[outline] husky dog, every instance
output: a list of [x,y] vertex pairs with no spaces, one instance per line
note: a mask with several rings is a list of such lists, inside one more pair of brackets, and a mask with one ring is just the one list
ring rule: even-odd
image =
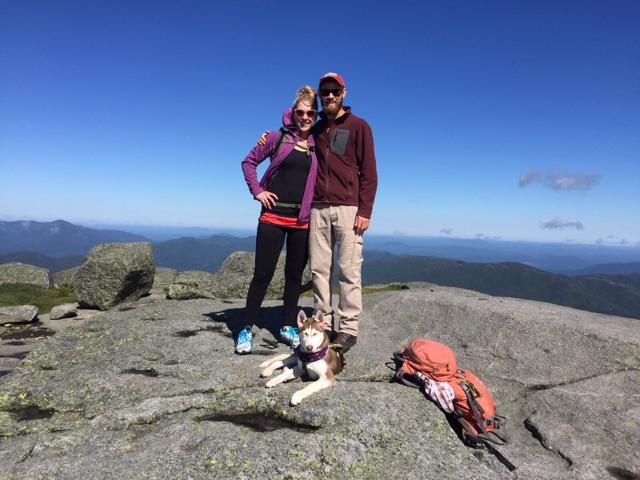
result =
[[266,388],[272,388],[279,384],[305,375],[316,381],[297,391],[292,395],[291,405],[297,405],[308,396],[322,389],[335,385],[335,376],[343,370],[343,360],[341,355],[329,348],[329,336],[321,312],[317,312],[313,318],[308,318],[302,309],[298,315],[297,320],[300,338],[300,345],[295,349],[293,354],[286,354],[278,355],[260,364],[262,369],[260,377],[270,377],[277,368],[284,368],[283,372],[266,383]]

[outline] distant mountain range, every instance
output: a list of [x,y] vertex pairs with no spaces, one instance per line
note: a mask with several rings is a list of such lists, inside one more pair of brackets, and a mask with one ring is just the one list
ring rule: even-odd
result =
[[619,268],[624,269],[626,273],[640,273],[640,268],[629,272],[629,267],[619,267],[619,264],[640,264],[640,246],[630,246],[592,245],[564,243],[545,243],[518,241],[508,241],[485,239],[472,239],[439,237],[368,236],[366,240],[366,247],[371,250],[383,251],[398,255],[415,255],[460,260],[467,262],[484,263],[507,262],[519,262],[542,270],[569,275],[585,275],[585,270],[596,265],[601,265],[599,273],[623,273],[616,270]]
[[201,238],[206,238],[215,235],[225,234],[237,237],[245,237],[255,235],[256,228],[249,229],[227,228],[182,227],[178,226],[138,225],[106,224],[98,224],[96,225],[85,225],[93,228],[103,230],[115,230],[127,232],[143,236],[149,239],[153,242],[159,242],[186,237]]
[[70,255],[85,255],[92,247],[101,243],[130,242],[149,241],[144,237],[126,232],[110,230],[96,230],[80,226],[61,220],[52,222],[19,221],[11,222],[0,221],[0,254],[19,252],[32,252],[55,257]]
[[[640,261],[634,261],[637,249],[576,245],[560,245],[456,239],[399,239],[373,236],[367,238],[363,274],[364,284],[422,281],[474,290],[496,296],[506,296],[543,301],[601,313],[640,318]],[[0,222],[0,263],[15,261],[40,266],[56,271],[80,264],[89,249],[100,243],[148,241],[145,237],[115,230],[94,230],[59,220],[55,222]],[[253,251],[255,247],[255,236],[239,237],[223,234],[202,238],[185,237],[152,243],[156,264],[181,270],[201,270],[215,272],[231,253],[238,250]],[[564,267],[555,269],[579,276],[568,276],[532,267],[532,263],[549,262],[556,260]],[[537,262],[521,262],[500,260],[523,257]],[[397,254],[406,251],[437,252],[437,254]],[[484,261],[461,261],[459,258],[479,258]],[[599,262],[603,259],[623,260],[618,263]],[[448,252],[456,259],[438,258]],[[487,262],[488,257],[499,260]]]
[[540,270],[515,262],[489,263],[470,263],[452,260],[417,256],[395,256],[384,254],[367,258],[363,265],[363,283],[370,284],[397,282],[424,281],[440,285],[469,289],[495,296],[513,297],[547,302],[600,313],[636,318],[640,318],[640,274],[624,275],[591,275],[580,277],[570,277]]
[[153,250],[157,265],[174,268],[178,270],[202,270],[212,272],[216,272],[227,257],[235,251],[255,251],[255,237],[240,238],[227,235],[215,235],[207,238],[199,239],[186,237],[153,244]]
[[[620,246],[544,243],[494,240],[485,238],[468,239],[448,237],[411,237],[399,235],[366,235],[365,247],[367,252],[379,251],[400,255],[414,255],[458,260],[476,263],[519,262],[542,270],[569,275],[583,275],[593,273],[618,274],[640,273],[640,246]],[[191,239],[189,246],[200,253],[184,251],[184,258],[175,250],[177,245],[168,244],[167,260],[182,265],[196,265],[198,255],[209,255],[213,252],[213,258],[219,258],[215,251],[219,247],[224,253],[230,244],[237,243],[239,249],[253,250],[255,241],[252,235],[239,233],[233,236],[210,228],[184,227],[136,226],[119,225],[118,228],[99,229],[83,227],[61,220],[53,222],[20,221],[12,222],[0,221],[0,254],[19,252],[33,252],[55,257],[67,255],[85,255],[91,247],[101,243],[139,241],[150,241],[159,247],[170,241],[183,241],[186,237]],[[218,265],[215,261],[210,261],[207,270],[215,270]],[[164,252],[161,247],[157,252],[160,259],[164,261]]]
[[16,262],[32,265],[48,269],[52,272],[56,272],[80,265],[84,261],[84,256],[78,255],[71,255],[60,257],[53,257],[31,252],[16,252],[8,254],[0,254],[0,264]]
[[[19,262],[43,267],[53,271],[59,271],[82,263],[84,257],[92,247],[103,243],[132,242],[149,242],[149,239],[143,236],[116,230],[98,230],[75,225],[62,220],[51,222],[0,222],[0,263]],[[215,272],[232,252],[240,250],[253,251],[255,247],[255,237],[240,238],[225,234],[218,234],[203,238],[185,237],[152,243],[157,265],[183,270],[202,270]],[[205,231],[194,229],[199,232]]]

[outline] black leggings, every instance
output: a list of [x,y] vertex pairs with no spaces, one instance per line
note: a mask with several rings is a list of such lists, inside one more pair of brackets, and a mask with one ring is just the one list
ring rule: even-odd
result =
[[296,324],[297,309],[303,272],[308,258],[308,230],[290,228],[259,222],[257,231],[256,242],[255,269],[247,297],[243,327],[253,325],[265,296],[269,284],[274,274],[278,259],[286,238],[285,284],[284,291],[283,326],[292,326]]

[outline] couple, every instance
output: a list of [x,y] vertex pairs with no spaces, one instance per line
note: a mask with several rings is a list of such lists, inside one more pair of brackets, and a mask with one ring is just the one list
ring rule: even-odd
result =
[[[363,233],[368,228],[377,186],[377,175],[372,133],[367,122],[351,113],[351,108],[342,104],[347,92],[342,75],[330,72],[320,78],[318,92],[307,85],[299,90],[293,104],[283,115],[283,128],[262,138],[242,162],[244,177],[251,193],[262,205],[256,240],[255,270],[248,293],[243,325],[237,337],[235,351],[239,354],[251,353],[253,346],[252,326],[274,273],[279,255],[286,240],[286,250],[283,326],[280,330],[281,339],[294,348],[299,342],[296,317],[303,271],[309,258],[311,267],[315,310],[322,312],[326,326],[330,331],[333,323],[333,311],[331,303],[331,277],[334,245],[337,245],[337,262],[340,290],[338,307],[339,329],[332,346],[346,352],[357,342],[359,316],[362,310],[361,269],[363,258]],[[268,157],[272,159],[262,179],[258,183],[256,166]],[[323,107],[320,120],[316,123],[318,93]]]

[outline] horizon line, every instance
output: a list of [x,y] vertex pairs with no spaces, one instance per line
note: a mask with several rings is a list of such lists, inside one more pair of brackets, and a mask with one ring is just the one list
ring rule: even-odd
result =
[[[478,241],[505,243],[528,243],[548,245],[573,246],[606,247],[633,248],[640,248],[640,242],[623,244],[616,242],[600,242],[584,243],[576,241],[553,241],[497,238],[490,236],[456,236],[441,234],[408,234],[395,231],[391,233],[367,233],[367,236],[415,239],[426,239]],[[188,225],[155,224],[116,222],[109,222],[93,220],[85,221],[76,220],[72,221],[59,218],[52,220],[37,220],[33,218],[6,220],[0,217],[0,222],[24,222],[51,223],[60,221],[89,228],[93,227],[98,230],[104,230],[108,227],[134,227],[164,229],[194,229],[218,231],[214,233],[226,233],[232,236],[234,235],[225,231],[248,232],[255,232],[255,227],[208,226]],[[255,234],[249,233],[250,237]]]

